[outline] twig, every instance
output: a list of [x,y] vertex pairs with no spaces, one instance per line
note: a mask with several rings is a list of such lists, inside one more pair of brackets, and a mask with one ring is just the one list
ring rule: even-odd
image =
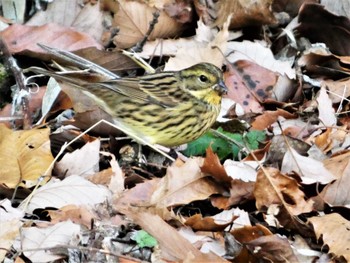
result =
[[138,42],[134,47],[130,48],[130,51],[135,52],[141,52],[143,48],[143,47],[148,39],[149,35],[150,36],[154,29],[156,24],[158,23],[158,19],[160,15],[160,13],[157,9],[153,14],[153,18],[151,22],[148,30],[141,41]]

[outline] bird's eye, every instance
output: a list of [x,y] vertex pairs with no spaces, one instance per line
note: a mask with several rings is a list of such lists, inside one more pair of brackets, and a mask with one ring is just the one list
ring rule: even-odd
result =
[[200,75],[199,78],[200,81],[203,82],[207,82],[208,80],[207,76],[203,75]]

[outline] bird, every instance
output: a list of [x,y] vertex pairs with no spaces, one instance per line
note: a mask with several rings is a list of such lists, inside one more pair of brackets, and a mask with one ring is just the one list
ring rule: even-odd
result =
[[70,84],[75,88],[79,89],[93,99],[100,108],[112,116],[114,124],[129,136],[146,144],[157,144],[168,147],[178,146],[192,141],[198,138],[208,130],[216,120],[220,112],[222,96],[227,93],[227,88],[224,82],[222,70],[210,63],[200,63],[178,71],[167,71],[136,77],[124,77],[90,83],[64,73],[52,71],[36,67],[29,68],[31,71],[53,77],[57,80]]

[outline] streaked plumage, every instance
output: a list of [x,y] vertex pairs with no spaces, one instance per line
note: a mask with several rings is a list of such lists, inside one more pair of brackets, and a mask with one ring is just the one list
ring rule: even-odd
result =
[[95,100],[101,108],[112,116],[116,125],[123,128],[131,137],[136,136],[152,144],[160,144],[164,146],[176,146],[196,139],[209,129],[216,119],[220,111],[221,101],[221,95],[228,90],[222,80],[222,72],[215,66],[208,63],[202,63],[183,70],[157,73],[134,78],[123,78],[88,84],[83,84],[66,75],[61,75],[43,70],[34,70],[34,71],[52,76],[59,80],[68,82],[81,89]]

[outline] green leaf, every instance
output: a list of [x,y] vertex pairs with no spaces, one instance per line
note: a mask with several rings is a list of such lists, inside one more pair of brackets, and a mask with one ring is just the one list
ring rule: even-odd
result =
[[[237,157],[239,153],[240,149],[237,145],[223,138],[218,137],[214,135],[211,131],[209,131],[196,140],[188,144],[187,149],[182,152],[188,156],[193,156],[204,155],[207,148],[211,146],[212,150],[217,154],[220,159],[223,159],[227,157],[231,154],[235,157]],[[232,133],[226,132],[220,127],[216,131],[226,136],[243,145],[247,145],[249,149],[254,150],[258,148],[260,142],[264,141],[266,136],[264,132],[260,131],[251,131],[246,134],[243,140],[242,134],[236,133]]]
[[132,240],[136,241],[137,244],[140,248],[147,247],[151,248],[157,245],[158,244],[156,239],[144,230],[138,230],[140,231],[136,231],[132,237]]
[[253,130],[249,132],[248,132],[245,138],[251,150],[253,150],[258,149],[259,143],[265,141],[266,137],[265,133],[263,131]]

